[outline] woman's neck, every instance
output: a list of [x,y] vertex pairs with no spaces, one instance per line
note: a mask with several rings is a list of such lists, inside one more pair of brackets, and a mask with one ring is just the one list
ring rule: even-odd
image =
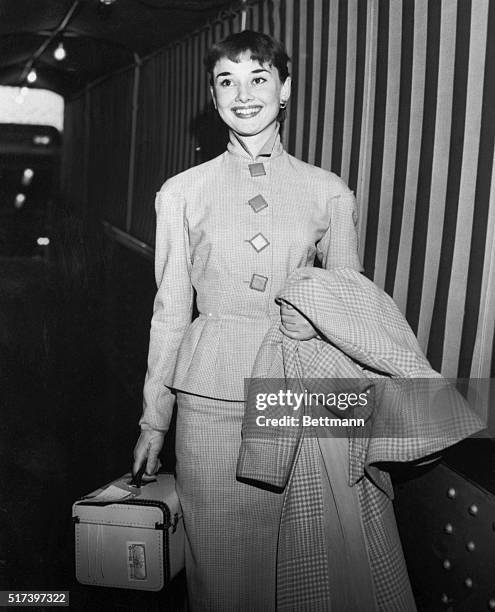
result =
[[235,133],[239,140],[240,139],[251,155],[255,159],[263,147],[276,131],[278,126],[276,122],[275,122],[269,126],[259,133],[254,135],[246,136]]

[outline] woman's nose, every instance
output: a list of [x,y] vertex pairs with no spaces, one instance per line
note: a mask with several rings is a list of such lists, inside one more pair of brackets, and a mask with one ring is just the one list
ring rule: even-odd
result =
[[238,88],[237,95],[237,100],[244,103],[252,99],[252,95],[250,89],[248,85],[244,85],[240,84]]

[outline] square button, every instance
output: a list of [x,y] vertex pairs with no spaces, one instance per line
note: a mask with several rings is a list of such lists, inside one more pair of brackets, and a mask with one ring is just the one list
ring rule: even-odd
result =
[[258,233],[250,239],[248,241],[258,253],[260,252],[270,244],[268,240],[266,239],[262,233]]
[[264,209],[264,208],[268,207],[268,203],[265,200],[262,195],[259,194],[253,198],[251,198],[248,202],[249,204],[252,208],[255,213],[257,213]]
[[251,176],[252,177],[262,176],[266,175],[266,174],[263,163],[253,163],[255,164],[250,164],[248,165]]
[[268,279],[268,278],[262,275],[257,274],[253,274],[250,283],[250,288],[264,293]]

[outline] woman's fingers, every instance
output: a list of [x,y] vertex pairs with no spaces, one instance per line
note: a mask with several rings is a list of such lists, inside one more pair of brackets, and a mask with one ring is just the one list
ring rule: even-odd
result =
[[280,330],[288,337],[297,340],[306,340],[315,337],[317,333],[312,325],[299,311],[289,304],[282,301],[280,305],[281,321]]
[[297,327],[299,322],[295,320],[281,317],[281,320],[283,325],[289,327]]
[[310,324],[308,328],[301,329],[292,327],[288,328],[281,324],[280,329],[284,335],[292,339],[299,340],[308,340],[313,338],[317,336],[317,332]]
[[284,326],[285,325],[280,325],[280,329],[284,335],[292,339],[298,340],[302,339],[299,337],[301,333],[295,330],[291,330]]
[[293,309],[290,313],[281,313],[281,320],[284,325],[290,325],[294,326],[303,327],[310,325],[306,318],[301,315],[300,313]]

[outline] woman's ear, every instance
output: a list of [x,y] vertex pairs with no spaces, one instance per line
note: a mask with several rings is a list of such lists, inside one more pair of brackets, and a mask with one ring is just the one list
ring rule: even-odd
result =
[[217,110],[217,105],[216,101],[215,92],[213,86],[210,85],[210,92],[212,100],[215,110]]
[[283,102],[287,103],[290,97],[291,91],[291,78],[292,77],[288,76],[282,86],[280,93],[280,100],[281,104]]

